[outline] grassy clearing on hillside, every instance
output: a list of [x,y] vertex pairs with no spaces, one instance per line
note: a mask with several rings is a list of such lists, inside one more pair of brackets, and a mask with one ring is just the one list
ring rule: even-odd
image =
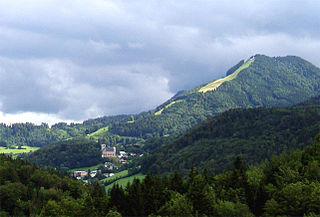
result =
[[106,186],[105,189],[107,191],[111,189],[113,185],[117,183],[118,184],[123,187],[124,187],[129,183],[130,183],[136,178],[141,180],[144,179],[146,175],[142,174],[143,173],[138,173],[140,174],[136,174],[125,178],[120,179],[115,182],[111,184]]
[[104,164],[102,163],[98,164],[93,166],[80,168],[71,169],[70,171],[72,172],[77,171],[88,171],[90,168],[91,171],[94,170],[98,169],[100,166],[104,166]]
[[254,58],[252,58],[246,62],[242,65],[233,73],[228,76],[225,77],[221,79],[219,79],[208,84],[200,89],[199,92],[206,93],[206,92],[216,90],[219,86],[223,84],[224,82],[234,80],[232,79],[236,78],[240,71],[247,68],[254,62]]
[[134,116],[132,114],[131,117],[132,120],[126,122],[129,123],[134,123],[135,121]]
[[126,170],[122,171],[117,173],[116,172],[114,176],[110,177],[100,180],[101,182],[110,181],[123,177],[127,176],[128,174],[128,170]]
[[18,146],[13,146],[17,149],[8,149],[10,148],[6,149],[5,147],[0,147],[0,153],[7,154],[11,154],[15,155],[17,154],[26,153],[33,152],[39,149],[41,147],[34,147],[26,146],[22,146],[21,145],[22,149],[18,149]]
[[155,114],[156,116],[161,115],[164,109],[164,108],[160,109],[159,111],[155,112]]
[[167,105],[163,108],[156,112],[155,113],[156,117],[158,115],[161,115],[165,108],[166,109],[170,107],[176,103],[183,101],[181,100],[176,100],[178,101],[174,101]]
[[105,134],[107,131],[108,133],[109,127],[108,125],[107,127],[105,127],[101,128],[94,132],[88,135],[91,137],[98,137]]

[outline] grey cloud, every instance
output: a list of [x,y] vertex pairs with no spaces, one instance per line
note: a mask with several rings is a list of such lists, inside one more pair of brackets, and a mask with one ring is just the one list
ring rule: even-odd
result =
[[[51,113],[56,114],[61,118],[72,120],[81,120],[97,116],[139,112],[157,106],[159,100],[163,101],[172,96],[168,86],[168,80],[160,74],[164,70],[154,65],[139,65],[91,67],[83,68],[68,61],[52,60],[17,60],[13,61],[2,57],[0,64],[2,67],[0,73],[1,77],[0,84],[0,99],[2,103],[1,110],[6,113],[32,112]],[[153,73],[147,73],[152,69]]]
[[271,56],[288,55],[298,55],[320,66],[320,57],[316,54],[320,47],[319,26],[320,18],[318,1],[298,1],[294,0],[274,1],[255,1],[251,0],[239,1],[210,1],[206,0],[194,1],[175,0],[154,1],[140,0],[134,1],[124,0],[120,1],[110,0],[68,0],[64,1],[52,0],[18,0],[9,2],[0,0],[0,93],[1,111],[5,113],[30,112],[50,113],[64,119],[80,120],[97,116],[125,113],[134,113],[153,108],[167,99],[178,90],[187,89],[223,76],[228,68],[239,61],[258,53],[263,53]]
[[13,61],[5,58],[0,58],[0,96],[2,104],[1,108],[2,112],[13,113],[25,111],[31,111],[38,112],[45,111],[49,113],[55,113],[59,111],[60,107],[63,107],[65,103],[59,96],[52,93],[46,83],[44,83],[39,80],[42,76],[43,70],[35,63],[33,61],[29,62],[18,60]]
[[164,77],[154,74],[149,74],[143,70],[150,68],[154,69],[154,66],[126,66],[122,67],[105,67],[103,71],[101,69],[91,68],[89,72],[77,73],[74,77],[75,79],[73,87],[68,90],[67,94],[70,98],[69,105],[60,113],[65,117],[71,117],[75,119],[81,114],[82,117],[93,117],[106,114],[110,115],[114,114],[133,113],[146,110],[156,106],[159,102],[159,100],[163,101],[172,96],[168,87],[168,80]]

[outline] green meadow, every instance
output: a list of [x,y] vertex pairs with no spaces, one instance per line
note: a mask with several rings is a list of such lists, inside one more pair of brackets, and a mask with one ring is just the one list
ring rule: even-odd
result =
[[71,172],[78,171],[85,171],[92,170],[90,171],[98,169],[100,167],[105,165],[102,163],[101,163],[93,166],[88,167],[76,168],[70,170]]
[[167,105],[163,108],[156,112],[155,113],[156,117],[158,115],[161,115],[165,108],[166,109],[170,107],[176,103],[183,101],[181,100],[176,100],[178,101],[174,101]]
[[145,175],[141,173],[140,173],[138,174],[137,174],[127,177],[120,179],[105,187],[106,192],[111,189],[114,184],[118,184],[123,187],[125,187],[127,184],[132,182],[135,178],[141,180],[146,176],[147,175]]
[[109,126],[108,126],[101,128],[94,132],[88,135],[91,137],[98,137],[103,135],[108,132],[109,128]]
[[128,176],[128,170],[124,170],[120,172],[114,174],[114,176],[106,178],[101,180],[101,182],[110,181],[121,178],[122,177]]
[[198,92],[207,93],[205,92],[216,90],[221,84],[225,82],[230,81],[236,78],[240,71],[241,71],[247,68],[254,62],[254,58],[252,58],[246,62],[241,66],[233,73],[221,79],[216,80],[212,82],[211,82],[200,89]]
[[4,147],[0,147],[0,153],[3,154],[8,154],[17,155],[17,154],[33,152],[39,149],[40,147],[23,146],[21,146],[21,149],[18,149],[18,146],[12,146],[16,148],[15,149],[11,149]]

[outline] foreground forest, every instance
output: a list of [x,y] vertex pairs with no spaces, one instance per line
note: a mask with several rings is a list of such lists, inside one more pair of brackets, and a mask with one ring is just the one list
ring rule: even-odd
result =
[[54,170],[44,169],[39,169],[34,165],[19,159],[14,159],[0,154],[0,216],[51,216],[104,216],[108,211],[108,199],[101,187],[97,185],[85,185],[81,182],[69,177]]
[[316,138],[316,143],[301,150],[295,150],[288,154],[283,154],[257,166],[251,166],[247,167],[238,156],[234,162],[232,170],[216,175],[208,173],[207,170],[200,172],[193,168],[190,172],[188,178],[184,179],[177,173],[167,176],[159,177],[148,174],[143,181],[135,180],[124,188],[115,185],[107,195],[99,185],[86,185],[53,170],[41,169],[22,160],[0,155],[0,216],[122,216],[154,216],[158,215],[165,216],[279,216],[315,216],[320,213],[320,135]]

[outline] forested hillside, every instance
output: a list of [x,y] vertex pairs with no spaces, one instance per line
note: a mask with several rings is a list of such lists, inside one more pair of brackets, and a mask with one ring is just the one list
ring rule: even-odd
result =
[[52,168],[64,169],[68,169],[84,167],[96,165],[102,162],[101,152],[101,148],[99,144],[95,141],[84,138],[73,139],[67,140],[49,145],[40,149],[40,150],[34,152],[26,157],[26,160],[36,164],[41,167],[48,166]]
[[288,154],[284,154],[258,166],[246,166],[238,156],[234,161],[232,170],[226,172],[218,175],[212,175],[205,170],[202,173],[193,168],[189,173],[188,179],[184,180],[176,173],[169,176],[162,177],[149,175],[141,182],[136,180],[125,188],[120,187],[116,185],[111,189],[110,196],[110,204],[115,207],[123,216],[147,216],[151,214],[163,216],[276,216],[318,216],[320,213],[320,186],[319,182],[320,176],[320,142],[318,137],[316,144],[307,147],[303,150],[296,150]]
[[59,123],[55,124],[50,127],[44,123],[40,125],[36,125],[31,123],[19,123],[8,125],[4,124],[0,124],[0,146],[25,145],[42,147],[56,142],[65,140],[73,137],[84,136],[93,132],[103,127],[120,122],[125,122],[131,120],[131,116],[123,115],[113,116],[99,118],[85,121],[81,124],[75,124]]
[[150,149],[150,154],[146,156],[142,164],[142,172],[163,173],[172,172],[176,170],[184,174],[193,166],[203,169],[206,168],[210,171],[217,173],[230,169],[233,161],[237,155],[241,155],[244,161],[249,164],[256,164],[272,157],[286,151],[298,148],[302,148],[313,143],[313,138],[320,130],[320,97],[316,97],[292,107],[266,108],[240,109],[230,110],[207,120],[175,139],[168,139],[163,141],[153,140],[149,141],[146,150]]

